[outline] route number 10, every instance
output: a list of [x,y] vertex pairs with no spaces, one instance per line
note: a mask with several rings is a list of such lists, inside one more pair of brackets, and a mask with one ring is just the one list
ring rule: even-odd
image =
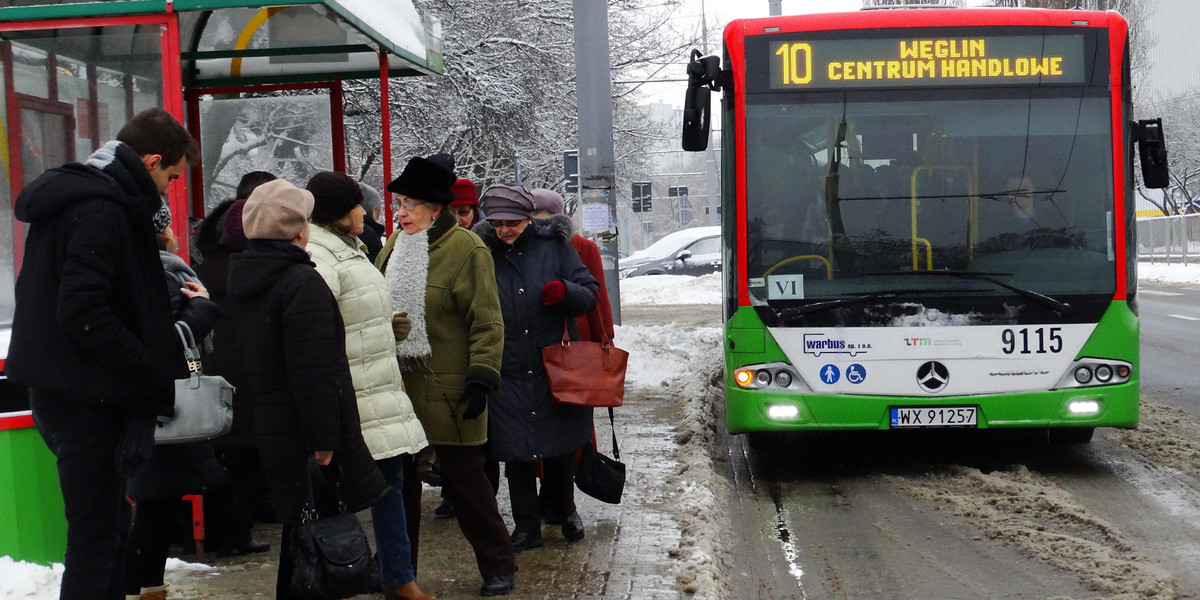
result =
[[808,43],[800,42],[782,44],[775,53],[782,58],[782,79],[783,85],[801,85],[810,83],[812,79],[812,49]]

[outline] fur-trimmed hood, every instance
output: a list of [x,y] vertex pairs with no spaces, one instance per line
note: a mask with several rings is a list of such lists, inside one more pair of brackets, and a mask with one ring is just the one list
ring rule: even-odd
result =
[[[523,245],[528,237],[552,238],[559,238],[565,242],[569,243],[574,233],[572,220],[564,215],[551,215],[544,218],[534,218],[519,238],[514,242],[513,246]],[[497,235],[494,228],[486,219],[476,224],[472,229],[493,252],[509,248]]]

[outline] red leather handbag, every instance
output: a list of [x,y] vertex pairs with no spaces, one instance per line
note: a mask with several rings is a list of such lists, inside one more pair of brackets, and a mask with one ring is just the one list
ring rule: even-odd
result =
[[625,375],[628,359],[628,352],[615,347],[601,329],[601,342],[573,341],[569,339],[566,319],[564,319],[564,328],[561,343],[542,348],[542,356],[554,400],[559,403],[587,407],[610,407],[621,406],[623,402]]

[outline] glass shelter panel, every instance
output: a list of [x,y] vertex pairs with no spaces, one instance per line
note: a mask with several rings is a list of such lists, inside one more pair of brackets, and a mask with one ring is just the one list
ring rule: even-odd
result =
[[200,103],[202,138],[212,144],[219,140],[220,155],[217,160],[204,160],[205,213],[221,202],[234,197],[236,188],[242,176],[252,171],[268,171],[302,188],[316,172],[333,169],[332,130],[329,94],[321,93],[308,96],[289,96],[284,104],[276,98],[210,99]]
[[4,185],[0,186],[0,219],[9,224],[0,229],[0,325],[11,322],[13,311],[13,291],[23,252],[24,225],[13,218],[12,207],[17,191],[44,171],[69,161],[86,159],[99,145],[113,137],[137,109],[162,105],[162,60],[160,24],[93,27],[67,27],[28,31],[0,31],[0,82],[12,82],[13,94],[5,94],[6,106],[0,113],[3,141]]

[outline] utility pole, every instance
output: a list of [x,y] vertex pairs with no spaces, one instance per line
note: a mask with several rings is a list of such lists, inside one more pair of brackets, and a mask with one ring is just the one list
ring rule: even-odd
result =
[[618,267],[618,240],[616,223],[615,164],[612,136],[612,83],[609,47],[608,12],[607,3],[594,0],[573,0],[574,35],[578,112],[579,146],[578,154],[581,231],[594,239],[599,247],[614,324],[621,324]]
[[[716,171],[716,163],[712,128],[710,127],[708,134],[708,140],[706,154],[706,177],[705,182],[707,194],[706,205],[707,221],[709,225],[720,225],[720,218],[717,201],[719,193]],[[704,55],[709,55],[708,40],[708,33],[706,21],[706,13],[703,0],[702,1],[702,28],[703,50]],[[777,4],[780,0],[774,0]]]

